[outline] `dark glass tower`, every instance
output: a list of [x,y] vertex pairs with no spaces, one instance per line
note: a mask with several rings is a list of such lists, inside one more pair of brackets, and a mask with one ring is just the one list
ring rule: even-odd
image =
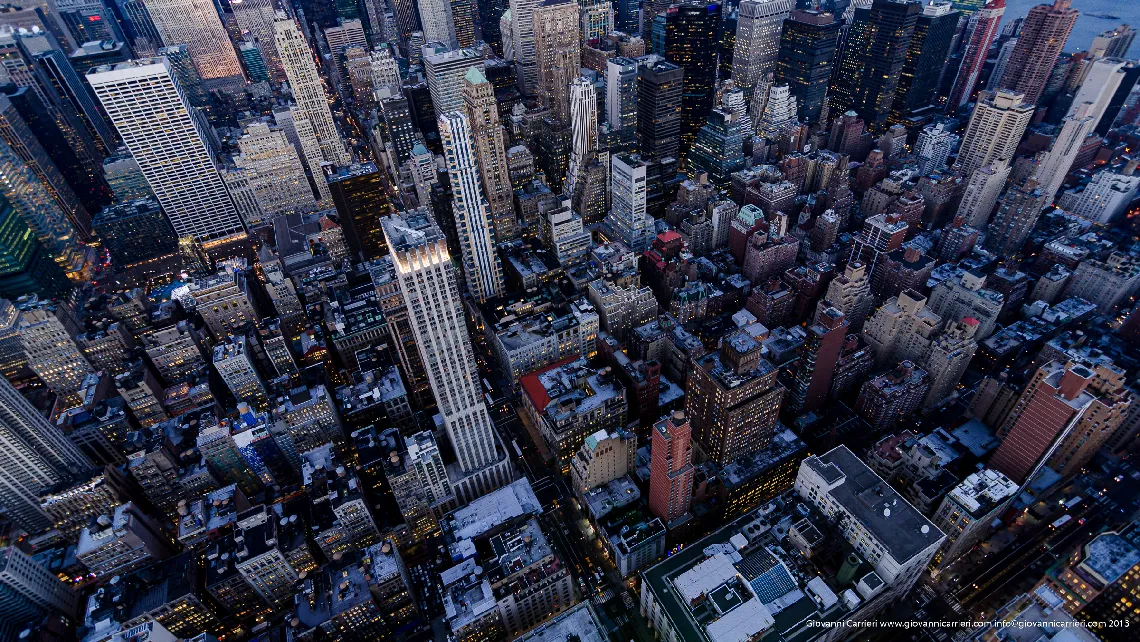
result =
[[704,125],[708,116],[714,105],[717,64],[718,35],[721,17],[720,3],[701,0],[683,0],[664,11],[663,55],[670,61],[684,69],[679,158],[682,163],[698,132]]
[[110,254],[115,267],[122,268],[172,254],[178,251],[178,239],[170,223],[162,212],[159,203],[153,199],[140,199],[135,201],[113,205],[102,210],[93,221],[93,228]]
[[916,21],[914,31],[900,76],[894,102],[892,119],[899,122],[918,110],[933,105],[937,96],[939,81],[943,67],[946,63],[960,15],[947,1],[925,6]]
[[613,4],[614,8],[614,25],[616,30],[632,35],[640,35],[639,20],[640,4],[639,0],[614,0]]
[[500,25],[500,19],[509,7],[509,0],[477,0],[480,27],[483,39],[499,56],[503,56],[503,43]]
[[837,65],[837,72],[831,84],[830,103],[832,113],[854,112],[865,121],[869,129],[881,131],[886,126],[917,19],[923,7],[917,0],[875,0],[871,7],[856,9],[854,18],[847,35],[842,55]]
[[62,297],[71,285],[63,271],[30,230],[27,224],[4,197],[0,195],[0,297],[14,299],[33,292],[43,297]]
[[658,59],[640,65],[638,72],[637,135],[641,156],[648,158],[677,158],[679,151],[684,70],[677,65],[667,61]]
[[389,254],[379,219],[394,213],[389,196],[387,182],[374,163],[363,163],[330,170],[327,176],[329,191],[336,208],[348,247],[357,256],[362,255],[367,260]]
[[799,120],[806,124],[815,124],[819,119],[826,95],[840,31],[841,21],[833,13],[813,10],[795,10],[784,22],[775,73],[777,82],[787,84],[797,100]]
[[702,171],[707,173],[710,181],[717,185],[726,185],[730,179],[730,175],[744,167],[743,143],[740,124],[735,115],[722,109],[715,109],[709,114],[708,121],[698,134],[689,156],[691,174]]

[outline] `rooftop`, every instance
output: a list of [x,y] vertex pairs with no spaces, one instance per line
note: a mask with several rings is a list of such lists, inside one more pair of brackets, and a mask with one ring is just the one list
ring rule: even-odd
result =
[[971,474],[949,493],[949,497],[968,511],[975,519],[983,517],[1000,504],[1014,495],[1017,491],[1018,486],[1002,473],[991,469],[984,469],[978,472]]
[[473,501],[467,505],[448,514],[444,519],[444,528],[450,532],[455,541],[474,538],[514,518],[527,514],[537,515],[542,512],[541,504],[535,495],[528,481],[524,477],[507,486]]
[[585,600],[513,641],[516,642],[565,642],[575,639],[579,642],[608,642],[608,637],[594,612],[590,600]]

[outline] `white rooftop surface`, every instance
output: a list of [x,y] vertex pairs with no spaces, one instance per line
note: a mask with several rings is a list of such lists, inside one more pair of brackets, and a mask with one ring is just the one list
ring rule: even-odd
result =
[[753,598],[741,604],[707,626],[706,631],[712,642],[748,642],[754,635],[767,629],[774,625],[774,619],[768,609],[757,599]]
[[448,518],[455,521],[452,531],[456,540],[474,538],[496,526],[516,517],[526,514],[536,514],[541,512],[541,505],[527,480],[522,478],[507,486],[482,497],[451,513]]
[[984,469],[970,475],[950,492],[952,499],[972,513],[981,507],[980,497],[996,504],[1013,495],[1017,490],[1018,486],[1002,473],[991,469]]
[[726,582],[737,574],[736,570],[728,556],[723,553],[718,553],[701,562],[673,580],[674,585],[681,595],[685,602],[691,605],[696,599],[718,587]]
[[809,592],[813,595],[824,610],[828,609],[838,601],[838,597],[835,594],[826,584],[822,578],[817,576],[809,581],[806,586]]
[[588,607],[588,602],[584,601],[543,624],[521,637],[517,638],[514,642],[565,642],[575,636],[581,642],[608,642],[607,638],[601,629],[600,624],[593,615]]

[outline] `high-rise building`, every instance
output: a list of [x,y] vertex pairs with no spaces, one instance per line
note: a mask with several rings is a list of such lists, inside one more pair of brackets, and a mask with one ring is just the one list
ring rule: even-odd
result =
[[92,158],[110,153],[116,147],[115,133],[100,111],[86,84],[69,63],[66,54],[58,49],[50,49],[28,55],[34,63],[33,70],[36,80],[47,100],[57,111],[61,120],[67,123],[68,127],[61,127],[76,152]]
[[1002,90],[995,92],[983,92],[979,97],[964,134],[954,168],[968,177],[977,169],[1001,161],[1010,161],[1013,157],[1019,142],[1033,116],[1034,108],[1023,95]]
[[[1126,67],[1130,63],[1121,59],[1098,59],[1088,68],[1068,110],[1067,117],[1073,117],[1077,115],[1078,110],[1084,110],[1095,122],[1099,122],[1104,115],[1117,90],[1121,87],[1128,73]],[[1091,107],[1085,108],[1085,103],[1090,103]]]
[[448,0],[420,0],[418,4],[420,21],[425,42],[437,42],[442,43],[449,49],[455,49],[460,46],[457,39],[455,22],[452,10],[452,3]]
[[616,134],[620,142],[619,147],[625,149],[636,145],[638,110],[638,62],[632,58],[615,57],[607,60],[606,77],[606,88],[604,104],[606,109],[605,122],[609,124],[610,131]]
[[649,511],[667,525],[678,524],[686,519],[692,500],[694,469],[692,463],[692,448],[690,424],[683,411],[675,411],[672,415],[655,424],[652,431]]
[[[12,624],[19,624],[17,613],[28,607],[33,614],[48,615],[60,614],[70,618],[77,614],[80,601],[79,595],[46,566],[14,546],[6,546],[0,550],[0,593],[3,597],[3,610],[5,619],[12,618]],[[16,631],[8,631],[15,637]],[[0,634],[5,630],[0,626]]]
[[1129,50],[1136,37],[1136,30],[1125,23],[1116,28],[1105,31],[1095,37],[1089,51],[1094,57],[1117,58],[1127,58]]
[[681,113],[684,69],[659,57],[655,56],[639,59],[637,95],[637,128],[638,148],[641,155],[648,159],[677,158],[680,147]]
[[741,125],[737,115],[717,107],[709,113],[708,120],[698,133],[689,156],[689,174],[694,175],[700,172],[707,173],[709,181],[717,185],[727,185],[733,173],[744,168],[743,137],[741,133]]
[[1053,5],[1041,4],[1030,9],[1021,28],[1018,40],[1004,74],[994,86],[1010,90],[1023,96],[1023,100],[1030,105],[1036,105],[1080,12],[1071,7],[1071,0],[1054,0]]
[[798,362],[791,369],[792,376],[788,396],[789,411],[798,414],[815,411],[820,408],[827,399],[835,369],[850,325],[842,311],[829,307],[818,314],[815,322],[808,327]]
[[1043,209],[1050,201],[1034,178],[1029,178],[1020,184],[1012,184],[1000,198],[998,207],[986,229],[985,247],[1003,258],[1011,258],[1018,254],[1032,231]]
[[21,342],[28,359],[28,366],[52,392],[61,397],[61,403],[80,389],[88,376],[95,372],[81,352],[63,321],[68,313],[66,309],[50,302],[33,300],[21,305],[21,313],[18,325]]
[[232,0],[230,6],[236,23],[245,38],[255,46],[273,81],[279,83],[287,80],[277,48],[274,24],[276,14],[275,3],[271,0]]
[[90,460],[54,425],[50,422],[5,379],[0,379],[0,473],[0,503],[19,526],[30,532],[36,532],[51,527],[52,523],[47,514],[40,508],[39,497],[47,489],[61,482],[73,479],[80,473],[91,468]]
[[489,207],[497,241],[502,243],[518,237],[517,221],[514,214],[513,193],[505,149],[503,128],[501,124],[493,86],[476,67],[471,67],[465,76],[463,94],[464,104],[471,131],[471,136],[483,188]]
[[224,382],[239,402],[247,402],[264,411],[269,406],[265,385],[254,366],[252,353],[248,351],[245,337],[241,335],[225,339],[214,347],[212,363]]
[[975,12],[970,16],[968,25],[969,35],[965,43],[961,63],[947,102],[947,112],[957,111],[970,100],[993,41],[997,34],[1000,21],[1005,11],[1005,0],[987,0],[985,7]]
[[606,219],[605,225],[615,238],[634,251],[642,251],[648,248],[653,235],[652,217],[646,213],[647,197],[647,187],[646,180],[647,164],[636,155],[617,154],[611,157],[612,208]]
[[[683,69],[681,105],[680,148],[677,158],[683,163],[699,130],[703,127],[715,101],[716,68],[719,26],[721,18],[721,5],[707,0],[682,0],[666,9],[658,18],[661,25],[655,24],[654,53],[663,56]],[[773,62],[777,48],[776,29],[771,35],[771,42],[764,48]],[[661,31],[661,37],[657,38],[656,31]]]
[[117,268],[123,268],[173,254],[178,250],[178,239],[156,200],[150,199],[140,199],[110,206],[102,210],[93,221],[93,228],[99,236]]
[[915,152],[918,157],[918,163],[919,173],[924,176],[945,170],[949,157],[959,139],[945,122],[938,122],[923,128],[918,137],[915,144]]
[[471,130],[466,116],[460,112],[451,112],[440,117],[439,124],[451,185],[453,215],[460,242],[464,272],[468,289],[477,302],[483,302],[504,292],[503,276],[500,260],[496,252],[496,239],[490,207],[482,192]]
[[1110,170],[1102,170],[1094,175],[1091,181],[1079,191],[1068,190],[1061,198],[1058,205],[1066,211],[1097,223],[1107,225],[1125,212],[1140,188],[1140,176],[1116,173]]
[[477,382],[479,378],[470,341],[466,334],[465,319],[445,238],[438,226],[426,214],[417,213],[383,218],[382,225],[392,256],[398,282],[406,303],[414,336],[448,435],[457,457],[459,469],[452,478],[452,485],[461,501],[467,502],[509,482],[511,475],[510,465],[494,432],[493,424]]
[[181,88],[184,96],[190,105],[206,111],[210,106],[210,97],[196,68],[190,55],[188,46],[184,44],[179,44],[160,48],[156,57],[164,57],[169,62],[173,76]]
[[[776,68],[778,54],[782,48],[781,33],[785,21],[796,7],[792,0],[742,0],[739,4],[734,47],[732,53],[732,79],[734,84],[745,89],[749,95],[758,81]],[[804,43],[809,47],[815,47],[817,38],[809,36],[810,42]],[[832,51],[834,51],[834,39],[838,32],[838,24],[835,24],[835,31],[832,35]]]
[[875,0],[868,8],[856,8],[854,18],[849,28],[830,86],[830,106],[833,113],[855,112],[873,130],[884,129],[895,98],[896,91],[918,17],[922,10],[921,3],[913,0]]
[[915,28],[900,77],[894,102],[892,119],[900,121],[916,111],[934,105],[942,71],[946,63],[959,21],[960,14],[948,0],[933,0],[925,5],[915,24]]
[[325,178],[333,202],[338,212],[348,248],[355,254],[371,260],[388,253],[378,218],[392,213],[393,209],[388,192],[387,179],[374,163],[363,163],[337,168],[329,172]]
[[944,320],[956,320],[970,317],[978,321],[976,340],[981,341],[990,336],[996,328],[998,317],[1005,302],[1005,296],[994,290],[986,288],[986,275],[976,271],[966,271],[960,276],[944,280],[932,289],[929,305],[930,310]]
[[957,215],[962,217],[965,225],[974,228],[981,228],[987,224],[1011,171],[1008,161],[999,160],[978,168],[971,174],[962,197]]
[[569,123],[570,113],[570,104],[569,88],[572,80],[580,74],[581,60],[579,29],[579,9],[577,3],[570,0],[544,0],[533,10],[533,33],[537,72],[537,89],[540,102],[543,106],[552,110],[554,116],[563,123]]
[[915,413],[918,409],[929,387],[928,373],[908,360],[900,362],[896,368],[866,381],[861,388],[854,408],[876,432],[892,429],[898,421]]
[[0,296],[14,298],[32,293],[46,297],[62,297],[72,286],[63,268],[53,259],[53,255],[35,235],[29,235],[27,222],[5,197],[0,196]]
[[423,64],[436,119],[450,112],[464,109],[463,94],[467,73],[473,67],[485,76],[485,69],[482,54],[477,50],[472,48],[448,50],[436,43],[423,46]]
[[1098,117],[1095,113],[1096,105],[1092,102],[1083,102],[1075,107],[1063,120],[1061,129],[1054,139],[1050,148],[1043,156],[1039,156],[1039,164],[1036,171],[1036,178],[1042,198],[1041,207],[1047,207],[1052,204],[1088,136],[1096,124]]
[[969,475],[957,486],[947,494],[931,519],[934,524],[948,536],[939,556],[939,567],[945,568],[971,549],[988,533],[995,518],[999,517],[1016,493],[1018,486],[1002,473],[992,469],[986,468]]
[[88,73],[87,80],[135,159],[179,237],[192,236],[204,241],[217,240],[243,233],[242,223],[218,172],[206,143],[207,137],[198,120],[191,115],[191,110],[167,60],[162,58],[129,61],[112,67],[96,67]]
[[811,10],[794,10],[784,22],[775,69],[775,78],[779,83],[788,85],[797,102],[797,120],[806,124],[813,124],[819,121],[833,67],[836,48],[842,23],[833,13]]
[[777,419],[785,389],[777,383],[777,368],[762,356],[762,345],[745,332],[738,332],[724,338],[720,351],[700,358],[690,369],[686,391],[686,412],[692,424],[693,438],[707,458],[723,465],[766,447],[776,429]]
[[263,212],[271,216],[277,214],[301,210],[315,206],[311,188],[296,150],[282,128],[273,128],[265,122],[257,122],[247,125],[242,136],[237,142],[241,154],[233,157],[236,167],[243,169],[249,178],[256,198]]
[[[310,126],[319,146],[321,160],[338,165],[348,165],[352,160],[341,139],[332,116],[326,94],[308,42],[295,21],[279,12],[274,23],[276,45],[298,109],[294,111],[294,123],[300,137],[299,116],[303,116]],[[311,167],[315,159],[308,158]],[[319,177],[314,175],[314,180],[319,181]]]
[[923,402],[924,409],[934,409],[952,394],[977,350],[978,344],[974,337],[979,326],[979,322],[969,316],[957,321],[949,321],[944,331],[932,342],[930,349],[922,363],[930,377],[930,388]]
[[571,137],[571,154],[566,188],[566,192],[572,194],[584,176],[588,164],[594,159],[598,146],[598,125],[597,112],[598,102],[594,85],[589,79],[580,76],[573,80],[569,88]]
[[240,91],[244,82],[242,70],[230,38],[224,27],[214,4],[208,0],[144,0],[151,19],[166,46],[186,45],[198,73],[208,88],[236,87]]
[[538,97],[538,74],[534,22],[534,13],[541,0],[509,0],[509,12],[504,13],[504,21],[509,13],[510,18],[512,49],[516,65],[519,88],[525,97]]

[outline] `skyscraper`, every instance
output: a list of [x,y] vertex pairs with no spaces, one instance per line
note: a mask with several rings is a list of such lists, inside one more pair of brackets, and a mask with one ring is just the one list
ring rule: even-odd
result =
[[660,159],[677,157],[679,153],[681,121],[681,110],[684,72],[681,67],[656,56],[639,60],[637,96],[637,134],[640,154],[647,158]]
[[833,13],[809,10],[795,10],[784,22],[775,69],[775,78],[779,83],[788,85],[792,94],[797,100],[798,120],[806,124],[813,124],[819,121],[831,74],[841,23]]
[[649,510],[666,524],[672,524],[686,517],[692,501],[694,470],[692,463],[692,448],[689,422],[682,411],[675,411],[671,416],[656,423],[652,430]]
[[273,80],[278,83],[287,80],[277,48],[274,25],[276,10],[273,0],[231,0],[230,5],[236,23],[247,39],[255,45]]
[[947,64],[947,60],[960,15],[947,0],[935,0],[925,5],[915,24],[915,28],[900,77],[894,102],[892,119],[900,121],[915,111],[932,105],[935,100],[943,67]]
[[264,212],[272,215],[300,209],[314,204],[313,194],[296,149],[291,143],[282,128],[272,128],[265,122],[256,122],[248,125],[238,143],[240,155],[234,156],[234,163],[248,174],[259,204]]
[[382,225],[392,256],[398,283],[406,303],[412,330],[443,420],[444,426],[458,459],[458,470],[449,471],[453,488],[461,502],[467,502],[509,482],[511,473],[509,461],[501,449],[477,382],[479,377],[471,344],[467,334],[463,311],[445,238],[437,225],[424,213],[407,213],[383,219]]
[[653,235],[652,218],[646,213],[647,203],[647,165],[638,155],[615,154],[611,159],[612,208],[606,219],[605,225],[611,235],[635,252],[643,251],[648,248]]
[[[327,97],[307,41],[295,21],[279,12],[274,23],[277,48],[299,112],[309,123],[318,143],[323,161],[339,165],[347,165],[352,161],[340,137],[330,111]],[[314,159],[308,159],[311,166]],[[314,180],[321,180],[315,175]]]
[[727,185],[733,172],[744,168],[743,140],[739,118],[736,114],[717,107],[709,113],[707,123],[698,133],[689,157],[689,173],[693,175],[699,172],[706,172],[710,181],[717,185]]
[[835,308],[829,307],[818,314],[815,322],[807,328],[807,334],[799,360],[792,368],[792,378],[788,395],[789,411],[796,413],[807,413],[819,409],[827,399],[836,365],[850,325],[843,312]]
[[332,169],[322,179],[327,181],[329,191],[338,213],[347,245],[354,255],[370,260],[388,253],[378,218],[392,213],[393,209],[388,195],[387,181],[374,163],[363,163]]
[[1018,41],[1004,74],[995,87],[1009,89],[1024,96],[1025,102],[1031,105],[1036,104],[1075,23],[1079,12],[1071,7],[1071,0],[1054,0],[1053,5],[1041,4],[1030,9],[1018,37]]
[[1021,94],[1001,90],[997,92],[983,92],[979,97],[962,140],[954,168],[967,177],[975,170],[998,161],[1008,161],[1012,159],[1022,136],[1033,115],[1033,105],[1025,102]]
[[572,194],[582,178],[588,163],[594,158],[598,145],[597,100],[594,85],[589,79],[579,75],[570,85],[570,107],[572,139],[571,152],[566,192]]
[[426,42],[440,42],[450,49],[458,48],[459,44],[457,39],[451,4],[450,0],[419,0],[418,4],[423,34]]
[[979,75],[993,41],[997,34],[1000,21],[1005,11],[1005,0],[987,0],[985,7],[972,14],[969,18],[968,29],[969,33],[962,56],[962,60],[947,103],[947,112],[955,112],[970,100]]
[[472,48],[448,50],[436,43],[423,46],[423,62],[435,118],[438,118],[447,113],[463,109],[463,91],[468,71],[472,68],[477,69],[485,78],[485,68],[482,54],[477,50]]
[[541,0],[509,0],[509,12],[503,13],[505,17],[509,13],[510,18],[512,49],[516,66],[519,89],[524,96],[535,98],[538,94],[538,71],[537,67],[534,28],[534,12]]
[[895,93],[922,5],[915,0],[875,0],[869,8],[856,8],[831,85],[830,102],[832,113],[854,112],[865,121],[869,129],[876,130],[884,128],[895,97]]
[[1010,186],[1000,198],[998,208],[986,229],[986,238],[985,247],[1003,258],[1013,258],[1021,249],[1036,223],[1043,208],[1050,200],[1041,190],[1038,181],[1029,177],[1019,184]]
[[977,169],[970,176],[961,200],[957,215],[963,218],[963,222],[967,227],[980,228],[987,224],[1011,170],[1008,161],[998,161]]
[[781,48],[781,33],[784,22],[795,7],[793,0],[743,0],[739,3],[735,45],[732,54],[732,81],[738,86],[744,88],[749,95],[758,80],[775,70],[778,52]]
[[466,116],[459,112],[451,112],[440,117],[439,124],[451,184],[453,215],[460,242],[464,272],[468,289],[476,301],[482,302],[504,293],[503,276],[500,261],[496,251],[496,241],[489,204],[482,192],[472,139],[472,132]]
[[1048,152],[1041,157],[1036,176],[1043,199],[1041,206],[1046,207],[1052,204],[1055,196],[1060,189],[1087,136],[1091,133],[1097,122],[1097,117],[1095,113],[1096,105],[1091,102],[1083,102],[1073,106],[1074,110],[1063,120],[1061,129],[1056,136]]
[[926,369],[930,377],[930,386],[923,403],[923,409],[935,409],[952,394],[978,348],[978,344],[974,337],[980,325],[976,319],[966,317],[959,320],[949,320],[945,329],[932,343],[921,365]]
[[144,0],[149,14],[165,45],[170,46],[183,44],[187,46],[196,69],[208,88],[236,87],[239,91],[245,81],[236,53],[214,5],[210,0]]
[[232,201],[215,167],[198,120],[191,116],[190,109],[166,58],[132,60],[112,67],[97,67],[88,73],[87,80],[134,157],[179,236],[192,236],[204,241],[221,239],[244,232],[243,227]]
[[568,125],[570,116],[569,93],[570,82],[580,73],[581,59],[579,36],[579,6],[570,0],[545,0],[533,11],[533,32],[537,71],[537,87],[540,103],[545,107],[551,109],[555,117],[563,123]]
[[[721,5],[707,0],[682,0],[667,9],[664,14],[663,33],[660,41],[661,51],[655,43],[654,52],[681,67],[684,71],[681,104],[680,147],[677,158],[683,162],[699,130],[703,127],[715,101],[717,35],[721,16]],[[774,41],[769,44],[774,55],[776,45]]]
[[[5,546],[0,552],[0,595],[4,595],[4,614],[6,618],[11,617],[13,624],[19,624],[12,608],[21,603],[27,604],[44,614],[61,614],[71,618],[77,613],[80,600],[79,594],[66,584],[45,565],[29,556],[15,546]],[[11,639],[16,639],[17,634],[13,630]],[[0,626],[0,634],[6,633]]]
[[518,234],[513,204],[513,193],[505,149],[503,128],[501,124],[493,86],[475,66],[467,70],[463,92],[465,109],[471,129],[472,141],[485,195],[489,204],[497,242],[501,243],[514,239]]
[[53,257],[36,236],[27,234],[28,224],[4,197],[0,195],[0,297],[14,298],[31,293],[46,297],[62,297],[70,287],[70,283],[62,267],[54,261]]
[[621,57],[607,59],[605,104],[606,110],[606,121],[612,131],[616,133],[620,141],[620,146],[627,149],[636,143],[638,107],[638,63],[634,59]]
[[1136,31],[1129,25],[1123,24],[1116,28],[1108,30],[1095,37],[1089,50],[1095,57],[1120,58],[1126,58],[1136,36]]

